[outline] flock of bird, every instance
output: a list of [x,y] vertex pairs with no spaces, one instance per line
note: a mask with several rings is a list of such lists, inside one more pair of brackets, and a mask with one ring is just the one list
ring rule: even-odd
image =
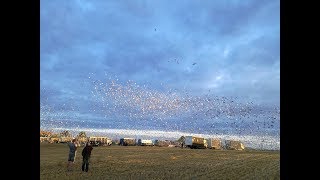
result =
[[[131,123],[131,127],[144,127],[147,129],[159,129],[195,133],[203,133],[217,135],[221,134],[252,135],[266,136],[273,135],[279,136],[280,114],[280,107],[262,107],[251,102],[241,102],[236,98],[215,96],[210,93],[198,96],[192,95],[189,91],[181,92],[169,88],[167,91],[160,91],[129,81],[123,83],[113,80],[104,82],[98,81],[93,81],[92,86],[91,97],[94,101],[92,113],[98,113],[110,118],[110,116],[117,127],[115,129],[121,129],[124,124]],[[40,108],[41,127],[52,128],[71,127],[80,128],[76,121],[69,120],[76,117],[69,117],[71,113],[67,114],[62,111],[55,110],[43,101],[42,102]],[[68,108],[75,111],[78,110],[74,108]],[[90,127],[89,120],[86,127]],[[104,121],[102,117],[100,121]]]

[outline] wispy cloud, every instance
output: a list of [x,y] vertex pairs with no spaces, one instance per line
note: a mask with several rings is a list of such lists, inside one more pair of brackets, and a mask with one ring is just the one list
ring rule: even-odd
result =
[[[208,93],[221,97],[238,97],[237,102],[244,104],[251,101],[260,106],[279,107],[280,81],[280,64],[279,39],[280,22],[279,18],[280,4],[278,0],[266,1],[257,0],[235,1],[165,1],[161,0],[151,1],[144,0],[132,2],[94,0],[90,1],[74,0],[67,1],[61,0],[42,0],[40,14],[40,41],[41,45],[40,54],[41,62],[40,66],[41,102],[52,107],[51,113],[62,113],[70,119],[84,118],[101,119],[107,118],[119,121],[132,111],[127,109],[117,115],[112,114],[115,102],[105,102],[102,96],[93,96],[97,82],[108,82],[112,80],[124,84],[130,80],[141,86],[146,86],[154,92],[165,95],[172,91],[188,96],[200,97]],[[165,105],[170,105],[169,100],[162,98]],[[139,105],[130,102],[129,106]],[[69,108],[68,113],[62,107]]]

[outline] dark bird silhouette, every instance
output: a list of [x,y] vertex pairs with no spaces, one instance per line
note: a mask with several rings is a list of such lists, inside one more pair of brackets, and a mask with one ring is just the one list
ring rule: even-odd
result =
[[194,65],[198,63],[196,63],[191,64]]

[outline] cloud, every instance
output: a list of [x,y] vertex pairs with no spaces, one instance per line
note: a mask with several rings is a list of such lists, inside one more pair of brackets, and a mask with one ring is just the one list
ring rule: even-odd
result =
[[143,0],[135,2],[107,1],[95,0],[91,1],[73,0],[67,1],[59,0],[55,1],[45,0],[40,3],[40,81],[41,89],[46,91],[40,100],[55,108],[54,112],[58,112],[62,105],[75,107],[71,114],[79,118],[83,113],[85,117],[99,117],[106,113],[110,107],[101,104],[102,99],[92,98],[95,82],[106,82],[112,79],[124,84],[130,80],[142,86],[146,85],[154,91],[165,94],[173,90],[182,94],[187,93],[196,96],[200,96],[209,92],[218,96],[237,97],[243,102],[251,101],[272,106],[279,104],[280,84],[280,71],[279,32],[280,28],[279,11],[279,1],[248,0],[244,1],[190,1],[186,2],[178,1],[151,1]]

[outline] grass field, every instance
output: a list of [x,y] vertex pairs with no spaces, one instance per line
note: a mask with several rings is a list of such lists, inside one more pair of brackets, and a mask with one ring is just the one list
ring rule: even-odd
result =
[[170,179],[243,179],[280,179],[280,151],[263,151],[247,150],[243,151],[225,150],[199,149],[187,149],[164,147],[123,146],[94,147],[92,152],[90,168],[87,173],[81,171],[81,164],[82,162],[81,151],[83,147],[79,147],[77,153],[73,171],[69,172],[66,171],[68,152],[68,146],[65,144],[50,144],[42,143],[40,146],[40,180],[53,179],[119,179],[159,179],[163,180]]

